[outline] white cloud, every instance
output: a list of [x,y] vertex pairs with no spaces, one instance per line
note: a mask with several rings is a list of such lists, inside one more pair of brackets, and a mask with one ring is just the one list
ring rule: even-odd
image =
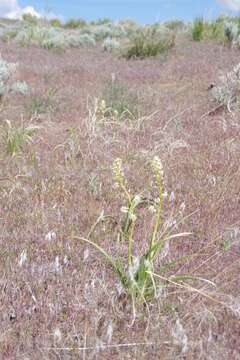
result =
[[2,17],[12,19],[21,19],[24,14],[30,14],[39,17],[42,15],[36,11],[32,6],[22,7],[19,5],[18,0],[0,0],[0,17]]
[[240,0],[217,0],[221,3],[225,5],[231,9],[232,10],[239,11],[240,9]]

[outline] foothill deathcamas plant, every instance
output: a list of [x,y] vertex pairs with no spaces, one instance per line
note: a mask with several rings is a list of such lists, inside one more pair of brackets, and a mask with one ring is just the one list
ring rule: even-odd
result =
[[[137,253],[134,251],[135,237],[135,231],[138,220],[138,212],[145,204],[145,208],[148,203],[141,194],[133,194],[129,188],[129,185],[123,171],[122,164],[122,160],[118,157],[113,164],[113,174],[115,182],[122,195],[125,200],[120,212],[124,216],[116,241],[116,254],[118,254],[118,246],[126,245],[126,256],[124,257],[113,255],[91,239],[92,230],[87,238],[77,237],[76,238],[92,246],[99,251],[111,266],[121,284],[122,288],[126,295],[132,299],[133,308],[135,313],[135,304],[143,303],[157,296],[157,285],[154,276],[154,266],[158,257],[164,250],[166,245],[172,239],[189,235],[191,233],[185,233],[172,234],[172,222],[167,222],[162,224],[162,231],[160,231],[162,210],[164,195],[163,168],[161,160],[156,155],[149,163],[150,168],[157,190],[158,196],[152,207],[154,208],[152,213],[153,219],[153,228],[149,232],[149,237],[147,240],[147,246],[143,254],[133,255]],[[103,214],[93,227],[95,229],[97,224],[104,222],[106,218]]]

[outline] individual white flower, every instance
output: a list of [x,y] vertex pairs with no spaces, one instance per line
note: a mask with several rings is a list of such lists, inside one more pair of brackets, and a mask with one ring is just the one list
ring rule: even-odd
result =
[[113,331],[112,321],[111,320],[109,324],[108,324],[106,336],[107,344],[110,344],[112,339]]
[[233,232],[232,236],[234,239],[238,238],[239,235],[240,237],[240,228],[239,227],[235,227],[233,230]]
[[148,271],[152,271],[153,269],[152,263],[147,259],[145,259],[144,262],[145,269]]
[[137,217],[128,207],[125,206],[121,207],[120,211],[126,214],[128,214],[129,219],[134,222],[137,220]]
[[122,206],[120,210],[122,213],[128,213],[129,212],[129,208],[125,206]]
[[21,253],[20,255],[20,259],[19,264],[21,268],[27,261],[27,250],[24,249]]
[[134,280],[135,275],[137,272],[139,268],[140,262],[140,261],[139,257],[134,257],[133,260],[131,267],[130,265],[128,270],[129,274],[129,278],[132,280]]
[[54,338],[54,341],[59,343],[60,341],[61,343],[62,336],[61,332],[59,328],[56,328],[53,334]]
[[52,241],[56,240],[56,236],[57,237],[55,232],[53,231],[51,231],[47,233],[45,237],[45,240],[48,241]]
[[215,187],[216,185],[216,177],[214,175],[210,175],[208,178],[210,184]]
[[113,116],[115,119],[118,118],[119,112],[118,114],[118,110],[115,109],[113,112]]
[[157,212],[155,207],[152,205],[151,206],[150,205],[148,209],[150,212],[151,213],[153,214]]
[[174,340],[174,344],[182,348],[182,353],[186,353],[188,350],[188,338],[184,328],[179,319],[177,319],[175,326],[172,332],[173,340]]
[[184,211],[186,207],[185,202],[182,202],[180,206],[180,211],[183,212],[184,212]]
[[61,271],[61,265],[59,259],[59,258],[60,257],[56,256],[54,264],[54,270],[56,273],[60,273]]
[[165,190],[162,194],[163,199],[164,198],[167,198],[168,196],[168,192],[166,191]]
[[124,291],[124,289],[121,283],[118,281],[116,284],[116,288],[118,295],[118,296],[122,295],[122,294]]
[[169,199],[170,202],[174,202],[175,200],[175,194],[173,190],[170,194]]
[[141,203],[142,199],[141,195],[138,194],[135,196],[134,197],[132,201],[135,208],[137,206]]
[[165,291],[165,287],[163,285],[159,285],[156,290],[156,297],[157,299],[166,297],[165,294],[166,296]]
[[66,265],[66,267],[69,263],[69,259],[67,255],[65,255],[63,261],[64,265]]
[[87,246],[84,250],[83,257],[83,262],[86,262],[88,260],[89,254],[89,249]]
[[165,223],[166,228],[171,228],[176,226],[177,225],[177,221],[173,218],[171,217],[167,219]]
[[231,296],[229,296],[229,307],[237,318],[240,319],[240,298],[238,297],[235,298]]
[[159,257],[161,261],[162,260],[168,255],[170,250],[169,241],[165,241],[164,247],[162,249]]

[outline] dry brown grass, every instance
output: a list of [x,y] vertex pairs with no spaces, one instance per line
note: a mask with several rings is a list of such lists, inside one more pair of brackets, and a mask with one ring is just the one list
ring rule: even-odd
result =
[[[4,153],[4,141],[1,140],[0,172],[0,315],[0,359],[239,359],[240,337],[239,258],[240,248],[239,219],[240,207],[239,156],[240,144],[239,133],[240,123],[238,110],[231,114],[223,109],[211,115],[202,116],[215,106],[209,99],[207,90],[209,83],[214,82],[222,71],[229,71],[239,60],[239,52],[206,42],[198,44],[185,41],[175,48],[165,60],[153,59],[128,62],[96,49],[86,50],[71,50],[58,54],[34,47],[26,49],[1,43],[2,54],[7,61],[20,62],[18,78],[28,82],[36,96],[42,96],[50,89],[56,89],[52,107],[32,119],[32,123],[40,127],[30,144],[26,144],[21,151],[12,158]],[[197,276],[213,282],[215,286],[206,283],[196,284],[198,292],[170,283],[157,299],[138,309],[137,316],[132,326],[132,307],[125,297],[118,295],[115,276],[99,254],[72,238],[76,236],[86,236],[102,210],[118,218],[121,203],[113,186],[111,167],[114,159],[119,156],[126,165],[126,173],[135,191],[148,190],[149,176],[146,161],[158,154],[164,164],[166,189],[175,194],[175,202],[165,201],[164,219],[173,218],[185,203],[184,218],[177,231],[191,231],[193,236],[170,243],[169,254],[156,265],[155,272],[167,261],[187,255],[184,260],[168,271],[167,276],[174,274],[187,274]],[[103,122],[90,132],[87,108],[87,98],[100,97],[113,72],[125,86],[138,92],[144,112],[150,115],[138,121]],[[21,124],[21,113],[28,123],[30,97],[10,96],[1,104],[0,125],[8,118],[12,124]],[[99,229],[92,238],[114,254],[116,250],[115,237],[117,224],[112,224],[112,229]],[[149,223],[143,221],[137,228],[134,246],[136,252],[144,249],[149,232]],[[126,250],[123,243],[120,252]]]

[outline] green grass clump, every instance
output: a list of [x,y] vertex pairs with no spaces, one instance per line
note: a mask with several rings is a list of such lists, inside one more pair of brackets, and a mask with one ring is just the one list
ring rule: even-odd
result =
[[94,37],[90,34],[84,33],[77,31],[74,32],[65,36],[65,46],[68,47],[78,48],[79,47],[94,47],[96,44]]
[[117,80],[113,79],[106,87],[103,92],[103,96],[102,97],[105,103],[105,115],[110,117],[114,114],[120,120],[126,117],[137,118],[139,114],[138,103],[138,97],[135,93],[131,91],[123,84]]
[[219,41],[222,43],[224,43],[226,38],[225,37],[225,31],[224,27],[225,27],[224,19],[221,18],[217,18],[217,19],[210,22],[205,22],[204,36],[207,38]]
[[5,149],[7,154],[11,156],[15,155],[22,150],[22,147],[26,144],[32,143],[32,139],[34,134],[38,128],[37,126],[30,124],[31,125],[26,125],[22,123],[20,126],[14,126],[9,120],[5,120],[5,125],[3,131],[3,135],[4,133],[3,139],[5,143]]
[[51,88],[42,95],[36,95],[32,96],[29,103],[27,107],[27,112],[30,117],[38,116],[42,114],[45,114],[51,112],[54,108],[54,102],[55,104],[54,98],[56,91],[55,89]]
[[228,43],[229,44],[235,44],[239,36],[240,30],[239,22],[238,17],[219,16],[217,19],[210,21],[206,21],[201,18],[197,18],[193,23],[191,31],[192,31],[192,36],[193,40],[198,41],[205,39],[209,39],[216,40],[224,44]]
[[17,64],[13,63],[9,63],[0,57],[0,100],[2,100],[3,96],[7,94],[9,90],[9,82],[12,76],[16,70],[17,68]]
[[65,43],[65,38],[63,34],[61,32],[50,37],[45,39],[41,42],[41,46],[46,49],[50,50],[51,49],[64,49],[66,44]]
[[204,35],[204,22],[203,18],[199,17],[200,18],[196,18],[193,23],[192,33],[192,37],[194,41],[201,41],[203,39]]
[[131,40],[130,44],[126,51],[123,55],[126,59],[130,59],[135,58],[143,59],[147,57],[153,57],[158,55],[167,53],[175,44],[175,34],[167,32],[166,34],[160,34],[151,29],[148,31],[141,31],[136,34]]

